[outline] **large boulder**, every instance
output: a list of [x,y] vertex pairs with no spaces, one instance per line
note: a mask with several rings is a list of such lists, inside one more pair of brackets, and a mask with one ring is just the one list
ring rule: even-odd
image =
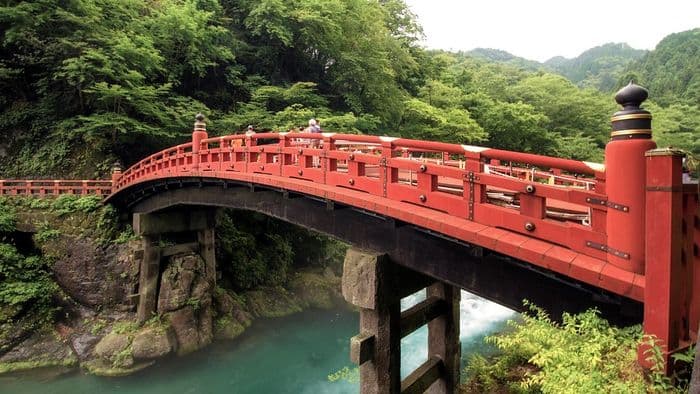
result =
[[94,354],[102,358],[112,360],[119,354],[126,350],[132,341],[127,334],[120,334],[112,332],[104,337],[95,345]]
[[183,355],[199,349],[200,345],[198,326],[194,311],[191,306],[188,306],[173,312],[169,312],[167,316],[173,328],[178,345],[178,354]]
[[169,328],[153,327],[146,327],[134,335],[132,343],[132,354],[135,359],[153,359],[165,356],[169,354],[175,350],[177,345],[176,339],[173,332]]
[[330,309],[337,305],[343,303],[341,291],[341,278],[335,276],[332,271],[328,270],[323,273],[304,271],[296,273],[291,280],[289,287],[303,307],[310,308]]
[[281,317],[290,315],[302,311],[303,308],[293,294],[281,286],[275,287],[260,287],[256,290],[249,291],[245,293],[247,309],[256,317]]
[[213,278],[207,275],[205,264],[199,255],[188,253],[171,257],[162,275],[158,301],[158,311],[163,314],[172,327],[177,343],[177,353],[181,355],[197,350],[211,343],[214,334],[213,325],[212,295],[214,289]]
[[84,305],[93,307],[100,306],[122,306],[117,309],[127,309],[131,307],[131,301],[129,297],[136,286],[138,277],[138,265],[135,261],[133,248],[126,245],[115,245],[101,246],[91,239],[63,235],[55,240],[51,240],[41,247],[56,259],[51,268],[56,281],[63,290],[73,299]]
[[98,336],[87,333],[76,335],[71,339],[71,346],[78,358],[82,360],[86,359],[90,357],[93,349],[100,340]]

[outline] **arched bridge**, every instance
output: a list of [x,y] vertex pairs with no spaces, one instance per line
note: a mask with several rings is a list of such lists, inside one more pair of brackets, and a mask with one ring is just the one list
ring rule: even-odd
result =
[[644,332],[655,335],[669,354],[687,346],[696,338],[700,316],[700,220],[697,182],[684,181],[681,152],[657,148],[651,137],[651,115],[638,106],[647,96],[631,85],[615,97],[625,107],[612,118],[613,132],[606,148],[605,165],[473,146],[398,138],[328,133],[250,133],[209,138],[202,118],[197,119],[191,142],[169,148],[145,158],[123,172],[116,167],[111,181],[0,181],[1,195],[53,195],[65,193],[98,194],[106,197],[106,201],[139,214],[172,212],[186,205],[241,208],[259,211],[336,236],[363,248],[384,252],[401,264],[446,283],[468,289],[509,306],[518,307],[523,297],[557,310],[589,304],[612,305],[632,317],[643,304]]

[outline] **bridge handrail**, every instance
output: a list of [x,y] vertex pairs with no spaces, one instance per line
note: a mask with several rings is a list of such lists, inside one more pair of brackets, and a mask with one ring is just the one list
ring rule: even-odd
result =
[[[208,176],[216,172],[268,174],[357,190],[399,201],[408,202],[485,224],[549,240],[592,257],[605,258],[605,252],[588,246],[581,240],[585,239],[591,244],[604,244],[607,206],[598,202],[606,202],[604,166],[580,161],[466,145],[380,136],[331,133],[272,133],[268,132],[230,135],[199,139],[197,145],[186,143],[155,153],[133,165],[115,180],[113,193],[135,183],[160,176]],[[490,166],[497,169],[502,161],[516,162],[508,171],[489,171]],[[391,170],[387,175],[380,171],[381,166]],[[528,165],[526,169],[517,165]]]
[[80,195],[95,195],[105,197],[111,193],[113,188],[113,182],[110,180],[44,180],[40,179],[34,180],[30,180],[0,179],[0,196],[4,195],[19,196],[56,196],[65,194]]
[[327,139],[332,142],[339,141],[346,141],[360,143],[378,144],[387,143],[394,149],[408,148],[413,150],[439,152],[462,155],[466,152],[477,153],[483,158],[531,164],[538,167],[555,168],[579,174],[594,176],[604,172],[604,164],[559,158],[528,153],[517,152],[484,147],[431,141],[369,135],[343,134],[330,132],[324,133],[286,133],[269,133],[257,133],[249,135],[239,134],[203,139],[202,144],[206,149],[210,143],[220,143],[221,141],[242,140],[250,139],[255,141],[263,139],[297,139],[320,140]]

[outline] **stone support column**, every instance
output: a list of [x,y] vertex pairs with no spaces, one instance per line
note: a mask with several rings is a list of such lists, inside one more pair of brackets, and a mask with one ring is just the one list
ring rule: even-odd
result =
[[161,251],[158,245],[159,240],[157,236],[146,235],[142,237],[143,256],[140,265],[139,288],[139,300],[137,308],[137,318],[139,322],[144,322],[150,318],[156,311],[157,296]]
[[[452,393],[459,380],[459,289],[440,283],[431,278],[392,263],[387,256],[355,249],[349,249],[345,258],[343,277],[343,296],[350,303],[360,308],[360,334],[351,339],[350,359],[360,367],[360,391],[364,394],[387,393],[391,394],[406,393],[422,393],[429,390],[433,393]],[[402,381],[400,377],[401,339],[425,324],[429,324],[429,356],[427,361]],[[426,300],[402,312],[399,304],[402,298],[428,286],[428,296]]]
[[[212,209],[184,209],[179,211],[150,213],[135,213],[133,217],[133,227],[136,234],[142,237],[143,256],[140,264],[139,293],[139,301],[137,307],[137,317],[140,322],[148,320],[156,311],[161,258],[188,252],[198,252],[205,262],[207,279],[214,285],[216,280],[215,239],[216,211]],[[178,244],[161,247],[159,243],[162,234],[173,233],[188,233],[195,233],[197,238],[196,242]]]
[[460,289],[444,283],[436,283],[428,288],[427,297],[437,297],[446,301],[447,305],[445,312],[428,323],[428,357],[437,357],[443,361],[445,372],[430,388],[427,392],[434,394],[446,394],[456,392],[459,384],[459,375],[461,352],[461,347],[459,338],[460,332]]
[[212,227],[198,231],[198,235],[199,251],[200,255],[205,262],[206,270],[206,275],[208,282],[209,280],[214,286],[216,282],[216,270],[215,247],[215,231],[213,225]]

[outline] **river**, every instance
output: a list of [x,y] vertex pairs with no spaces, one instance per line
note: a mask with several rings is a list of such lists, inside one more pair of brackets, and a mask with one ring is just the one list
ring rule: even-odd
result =
[[[347,380],[329,381],[327,375],[350,365],[348,353],[349,338],[358,332],[358,314],[347,310],[325,311],[311,310],[284,318],[258,320],[240,337],[231,341],[217,342],[203,350],[185,357],[162,360],[155,366],[132,376],[117,378],[101,378],[77,372],[55,378],[48,378],[40,372],[0,377],[0,393],[25,394],[91,394],[100,393],[129,394],[146,393],[150,394],[269,393],[331,394],[358,393],[358,384]],[[508,319],[515,316],[515,312],[462,291],[461,314],[461,336],[463,361],[472,353],[482,353],[492,351],[482,342],[484,336],[502,329]],[[427,328],[422,328],[402,340],[402,375],[406,375],[427,359]],[[421,299],[424,295],[416,294],[403,300],[402,308],[408,307]]]

